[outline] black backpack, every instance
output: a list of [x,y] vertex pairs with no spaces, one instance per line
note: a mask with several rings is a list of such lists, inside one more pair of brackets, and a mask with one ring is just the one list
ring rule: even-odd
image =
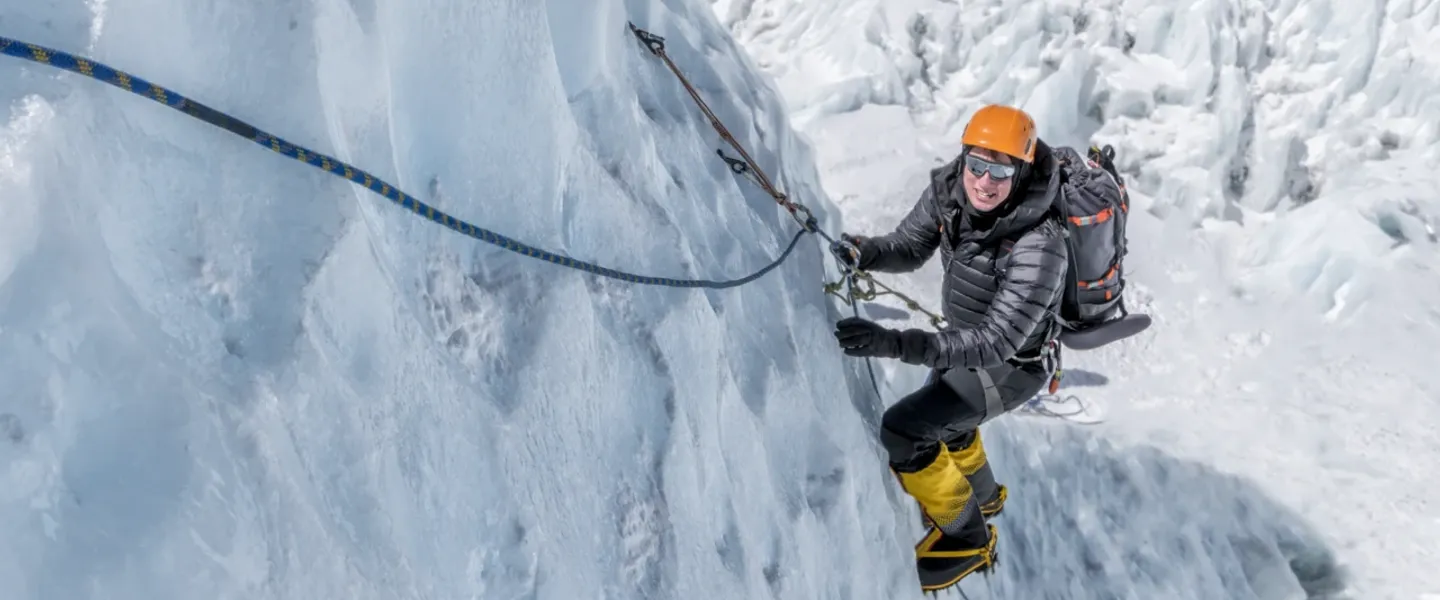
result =
[[1123,260],[1127,253],[1126,225],[1128,216],[1129,200],[1124,180],[1114,167],[1114,149],[1107,145],[1103,149],[1091,145],[1086,158],[1070,147],[1052,148],[1061,172],[1061,193],[1054,210],[1066,235],[1070,261],[1058,323],[1061,327],[1058,339],[1068,347],[1079,350],[1093,349],[1136,334],[1149,327],[1151,321],[1149,315],[1129,313],[1124,302],[1125,282]]

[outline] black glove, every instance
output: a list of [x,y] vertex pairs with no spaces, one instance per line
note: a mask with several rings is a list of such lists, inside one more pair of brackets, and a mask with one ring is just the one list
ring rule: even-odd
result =
[[849,317],[837,322],[835,333],[838,342],[847,356],[864,357],[898,358],[900,354],[900,333],[860,317]]
[[857,269],[869,259],[874,253],[864,237],[842,234],[839,240],[833,243],[830,248],[833,255],[843,264],[852,269]]

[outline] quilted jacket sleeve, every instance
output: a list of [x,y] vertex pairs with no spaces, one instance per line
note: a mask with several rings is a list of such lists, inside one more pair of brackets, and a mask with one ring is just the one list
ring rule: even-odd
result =
[[1059,228],[1048,223],[1032,230],[1015,243],[1011,251],[1008,272],[982,322],[975,327],[932,332],[912,328],[900,333],[900,361],[938,369],[992,367],[1013,357],[1023,343],[1040,327],[1046,324],[1050,307],[1062,292],[1069,261],[1065,243]]
[[915,205],[893,232],[886,235],[863,239],[859,245],[861,251],[858,263],[860,269],[881,272],[903,272],[918,269],[931,257],[939,246],[941,238],[932,185],[927,187]]

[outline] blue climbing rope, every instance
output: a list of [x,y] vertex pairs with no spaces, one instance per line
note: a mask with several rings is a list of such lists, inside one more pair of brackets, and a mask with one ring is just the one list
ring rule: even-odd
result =
[[760,278],[787,260],[803,236],[815,231],[813,217],[802,225],[782,254],[768,265],[744,277],[728,280],[681,279],[641,275],[617,270],[535,247],[464,221],[426,204],[371,174],[335,158],[289,142],[232,116],[195,101],[167,88],[101,63],[62,51],[0,36],[0,53],[44,65],[55,67],[83,75],[153,100],[279,153],[360,185],[414,213],[462,234],[516,253],[558,265],[626,282],[681,288],[703,288],[720,289],[740,286]]

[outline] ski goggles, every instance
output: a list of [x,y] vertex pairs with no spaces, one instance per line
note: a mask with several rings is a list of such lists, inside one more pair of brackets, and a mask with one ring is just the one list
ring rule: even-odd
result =
[[1002,181],[1014,176],[1017,170],[1017,165],[997,163],[968,153],[965,157],[965,165],[972,174],[978,178],[988,172],[993,181]]

